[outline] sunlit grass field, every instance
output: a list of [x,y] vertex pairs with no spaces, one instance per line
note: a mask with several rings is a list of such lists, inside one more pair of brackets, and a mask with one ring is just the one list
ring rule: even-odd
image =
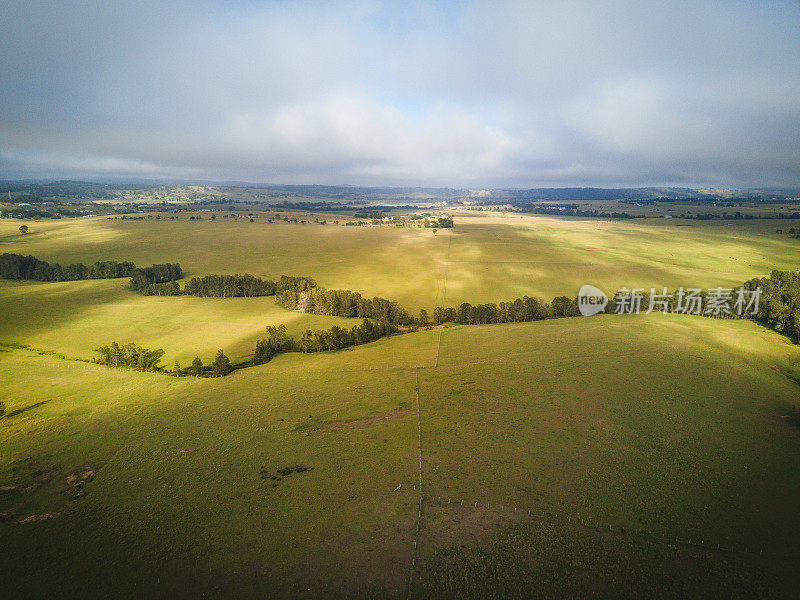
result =
[[34,223],[27,237],[14,233],[20,222],[0,219],[0,238],[7,240],[0,249],[58,262],[93,262],[100,259],[131,260],[142,265],[168,261],[179,262],[190,275],[245,272],[273,278],[286,274],[313,276],[323,287],[347,289],[394,299],[414,311],[441,303],[447,264],[446,303],[500,301],[528,294],[550,299],[559,295],[573,295],[587,281],[610,291],[622,286],[659,287],[736,285],[749,278],[765,275],[774,268],[789,269],[799,264],[800,242],[775,230],[787,231],[791,223],[773,220],[704,222],[675,219],[640,219],[621,221],[536,216],[498,215],[465,212],[457,216],[454,231],[390,227],[352,227],[310,224],[267,223],[263,217],[251,224],[247,219],[187,220],[110,220],[103,218]]
[[[431,313],[434,306],[510,300],[528,294],[549,300],[558,295],[574,296],[585,282],[610,291],[623,287],[737,286],[747,279],[768,274],[773,269],[791,269],[800,262],[800,244],[787,236],[773,233],[780,223],[765,221],[723,223],[669,220],[610,221],[529,216],[507,216],[466,213],[457,217],[455,231],[388,227],[360,227],[239,220],[168,221],[88,219],[33,223],[29,235],[15,233],[18,221],[0,220],[1,251],[30,254],[44,260],[63,263],[129,259],[140,265],[178,261],[189,275],[246,273],[275,279],[284,274],[312,276],[326,288],[355,290],[370,298],[376,295],[396,300],[414,314],[422,307]],[[49,283],[0,281],[0,343],[22,343],[90,359],[92,349],[115,340],[165,349],[167,362],[189,362],[197,353],[206,361],[220,348],[237,360],[248,356],[267,325],[285,324],[292,334],[339,325],[352,326],[346,320],[296,314],[276,307],[273,298],[208,299],[143,297],[128,290],[126,280]]]
[[[405,597],[409,579],[418,499],[416,385],[418,376],[425,496],[415,584],[417,597],[523,597],[554,597],[597,589],[612,597],[635,597],[657,588],[669,597],[720,590],[725,597],[793,597],[797,582],[800,483],[795,476],[800,454],[800,430],[786,416],[798,409],[797,386],[784,373],[800,360],[800,352],[783,338],[747,322],[716,321],[687,317],[611,317],[498,326],[456,327],[443,330],[438,368],[435,361],[438,330],[411,334],[336,353],[280,356],[270,363],[219,379],[174,378],[65,361],[23,350],[2,352],[0,360],[11,417],[0,425],[0,474],[4,506],[15,508],[17,521],[37,515],[41,520],[2,527],[6,585],[18,597],[40,597],[57,588],[61,597],[82,597],[88,593],[118,597]],[[298,464],[313,468],[273,483],[259,474]],[[68,475],[96,471],[79,495],[65,483]]]
[[[270,298],[207,299],[144,297],[128,290],[126,279],[56,283],[0,282],[0,396],[10,414],[0,420],[0,549],[8,597],[223,598],[407,598],[411,581],[415,598],[646,597],[795,597],[800,554],[798,386],[800,350],[783,337],[749,322],[660,315],[561,319],[521,324],[445,327],[395,337],[333,353],[287,354],[220,379],[178,378],[59,359],[36,349],[86,359],[99,344],[130,341],[166,350],[165,363],[210,360],[219,347],[235,360],[246,358],[268,325],[286,324],[290,334],[352,322],[283,310]],[[605,288],[737,285],[747,279],[798,266],[800,244],[775,230],[780,222],[615,221],[463,213],[454,231],[234,221],[142,221],[91,219],[31,223],[28,236],[17,234],[18,221],[0,221],[0,251],[28,254],[57,263],[132,260],[138,265],[179,261],[189,275],[248,272],[258,276],[311,275],[323,285],[397,300],[408,309],[512,299],[520,295],[573,296],[584,282]],[[424,498],[416,570],[411,568],[417,525],[420,433]],[[279,476],[279,470],[300,465],[310,469]]]
[[72,357],[91,359],[95,348],[113,341],[123,343],[134,342],[147,347],[164,349],[168,367],[177,359],[185,367],[197,354],[207,363],[218,349],[223,349],[232,360],[244,360],[252,354],[256,340],[263,336],[267,325],[286,325],[288,334],[297,336],[307,329],[324,329],[336,324],[350,328],[357,320],[305,314],[286,310],[276,305],[274,297],[240,298],[144,297],[127,289],[127,279],[50,283],[28,282],[0,282],[0,308],[6,320],[2,324],[0,342],[30,345],[35,348],[54,350]]

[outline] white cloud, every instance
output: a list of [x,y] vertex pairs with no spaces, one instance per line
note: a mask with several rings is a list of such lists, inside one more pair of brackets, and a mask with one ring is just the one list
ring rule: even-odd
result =
[[796,124],[800,119],[800,43],[796,36],[800,7],[790,2],[755,4],[612,2],[472,2],[467,4],[254,2],[60,3],[43,1],[5,5],[0,23],[0,148],[5,150],[0,176],[28,173],[150,173],[258,180],[379,184],[483,185],[662,184],[732,185],[799,184],[800,147]]

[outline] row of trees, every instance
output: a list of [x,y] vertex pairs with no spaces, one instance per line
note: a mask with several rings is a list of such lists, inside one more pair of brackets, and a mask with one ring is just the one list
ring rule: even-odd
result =
[[[198,377],[208,374],[215,377],[221,377],[227,375],[232,372],[234,368],[229,359],[220,348],[219,349],[212,364],[208,367],[204,366],[202,361],[199,356],[196,356],[190,366],[186,371],[189,374]],[[175,372],[177,376],[181,376],[184,372],[176,362],[176,367]]]
[[187,281],[183,290],[175,279],[169,281],[145,283],[145,279],[131,281],[131,287],[144,295],[155,296],[171,296],[188,295],[200,297],[220,297],[218,298],[267,296],[276,294],[276,285],[274,281],[262,279],[249,274],[241,275],[211,275],[200,277],[194,277]]
[[371,319],[395,325],[405,326],[413,323],[414,319],[397,302],[378,297],[370,299],[363,298],[360,293],[348,290],[325,290],[319,287],[309,278],[296,278],[282,277],[277,286],[277,301],[279,305],[292,310],[321,315]]
[[[456,308],[435,307],[433,314],[433,321],[437,324],[448,322],[463,324],[481,324],[523,322],[562,317],[575,316],[579,314],[577,300],[563,296],[555,298],[549,305],[542,299],[526,296],[510,302],[492,303],[472,305],[468,303],[463,303]],[[423,324],[427,321],[427,313],[422,310],[419,321]]]
[[293,339],[286,334],[286,328],[284,324],[277,327],[271,326],[267,326],[267,337],[256,342],[253,358],[253,364],[263,364],[268,362],[278,353],[296,350],[296,345]]
[[[251,364],[256,365],[268,363],[275,355],[285,352],[302,352],[307,353],[342,349],[354,345],[364,344],[398,332],[397,327],[388,323],[376,323],[364,318],[363,323],[355,325],[349,330],[335,325],[326,330],[307,330],[298,341],[287,335],[285,325],[267,327],[267,337],[257,341]],[[236,368],[220,348],[211,366],[205,366],[199,356],[195,357],[190,366],[184,371],[176,361],[174,373],[179,377],[185,373],[195,376],[210,376],[221,377],[229,374]],[[136,350],[141,348],[130,345],[121,348],[117,345],[117,354],[114,353],[114,343],[111,348],[103,347],[97,350],[103,358],[100,362],[107,364],[118,364],[108,360],[129,347]],[[130,364],[138,367],[137,363],[126,363],[117,358],[119,364]],[[155,364],[151,370],[159,370]],[[246,362],[236,366],[246,366]]]
[[[425,324],[429,322],[427,312],[422,310],[418,319],[413,319],[404,312],[403,323],[394,323],[388,320],[375,321],[365,317],[362,322],[348,329],[335,325],[326,330],[308,330],[297,340],[287,335],[285,325],[267,327],[267,337],[256,342],[252,364],[264,364],[281,352],[301,351],[305,353],[336,350],[367,343],[398,332],[397,324]],[[557,297],[549,304],[538,298],[526,296],[510,302],[479,304],[463,303],[456,308],[437,307],[434,311],[433,323],[483,324],[534,321],[550,318],[577,316],[579,312],[577,300],[565,296]],[[760,311],[750,317],[800,343],[800,271],[773,271],[769,278],[752,279],[743,285],[744,289],[754,291],[760,287]],[[355,316],[349,312],[366,307],[382,306],[385,301],[394,310],[401,310],[395,303],[376,298],[361,305],[364,299],[354,292],[338,290],[326,291],[318,288],[311,278],[283,276],[276,285],[280,298],[291,298],[297,308],[304,303],[307,312],[313,312],[320,307],[327,306],[328,310],[348,313],[340,316]],[[132,343],[124,345],[114,342],[109,346],[102,346],[96,350],[100,355],[98,362],[114,366],[130,366],[138,369],[153,371],[161,370],[158,364],[164,353],[162,349],[147,349]],[[176,364],[175,374],[226,376],[235,368],[220,349],[213,363],[207,368],[197,356],[185,372]],[[612,298],[604,312],[613,313],[617,309]]]
[[137,268],[131,273],[130,288],[135,291],[145,292],[151,286],[164,283],[173,282],[181,278],[183,274],[182,270],[179,264],[175,263],[165,263],[163,264],[155,264],[150,267],[141,268]]
[[[144,371],[163,371],[159,363],[164,354],[163,349],[148,349],[132,343],[122,345],[115,341],[108,345],[101,346],[95,350],[100,356],[96,363],[119,367],[127,366]],[[234,370],[233,364],[220,348],[217,353],[215,359],[209,367],[204,366],[199,356],[195,357],[190,367],[184,370],[176,361],[175,368],[175,374],[179,376],[185,373],[197,376],[209,374],[215,376],[225,376]]]
[[361,324],[356,324],[350,330],[334,325],[328,330],[307,330],[298,341],[288,336],[284,324],[277,327],[271,326],[267,328],[267,337],[257,341],[253,357],[253,364],[263,364],[270,361],[275,355],[284,352],[297,351],[307,353],[344,349],[351,346],[365,344],[398,332],[398,328],[394,325],[386,322],[374,322],[365,318]]
[[30,280],[50,282],[69,281],[88,279],[105,279],[127,277],[131,276],[135,270],[135,265],[131,262],[101,261],[88,266],[81,263],[72,264],[65,266],[40,260],[30,255],[26,256],[9,253],[0,254],[0,277],[13,280]]
[[451,322],[463,324],[480,324],[529,321],[546,318],[549,314],[547,307],[541,299],[526,297],[508,303],[503,302],[498,305],[493,303],[473,305],[469,303],[463,303],[456,308],[435,307],[433,314],[433,321],[438,324],[446,322]]
[[616,212],[618,211],[609,212],[594,210],[585,210],[579,209],[577,204],[567,204],[557,206],[537,205],[517,207],[522,212],[537,214],[582,217],[597,217],[607,219],[632,219],[637,216],[624,212]]
[[241,275],[210,275],[202,277],[194,277],[186,283],[183,294],[201,297],[249,297],[274,295],[276,291],[276,282],[269,280],[265,280],[249,274]]
[[297,343],[298,350],[305,353],[344,349],[350,346],[364,344],[398,332],[398,328],[394,325],[385,321],[375,322],[365,318],[360,325],[355,325],[350,330],[334,325],[329,330],[306,331]]
[[115,341],[108,346],[104,345],[95,350],[100,356],[99,363],[117,367],[122,366],[127,366],[146,371],[155,371],[160,370],[159,363],[164,354],[163,349],[152,349],[144,348],[133,343],[122,345]]

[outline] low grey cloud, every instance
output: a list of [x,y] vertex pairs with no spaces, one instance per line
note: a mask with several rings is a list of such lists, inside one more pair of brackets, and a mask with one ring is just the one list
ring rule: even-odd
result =
[[70,3],[37,1],[3,4],[0,20],[0,177],[165,177],[276,182],[467,186],[656,185],[725,186],[800,185],[800,5],[794,2],[749,3],[733,2],[480,2],[454,3],[184,1],[131,3],[109,0]]

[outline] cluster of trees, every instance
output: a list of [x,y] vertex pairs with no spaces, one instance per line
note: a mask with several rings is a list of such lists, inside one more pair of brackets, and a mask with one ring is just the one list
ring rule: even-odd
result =
[[[161,275],[148,273],[137,273],[131,280],[131,288],[145,295],[154,296],[171,296],[188,295],[200,297],[216,297],[220,298],[268,296],[276,294],[276,282],[269,280],[265,280],[248,274],[242,275],[212,275],[200,277],[194,277],[187,281],[182,290],[176,279],[164,281],[158,281]],[[180,269],[179,265],[154,265],[154,267],[172,266]]]
[[[790,228],[788,231],[789,236],[795,239],[800,239],[800,228]],[[783,234],[783,230],[781,229],[777,229],[776,232],[778,234]]]
[[15,280],[30,280],[51,282],[80,280],[85,279],[99,279],[118,278],[131,276],[136,270],[135,265],[131,262],[100,261],[88,266],[81,263],[67,265],[63,267],[59,264],[42,261],[32,256],[25,256],[17,254],[5,253],[0,256],[0,277]]
[[[523,322],[562,317],[575,316],[579,314],[577,300],[563,296],[555,298],[549,305],[541,299],[525,296],[513,301],[472,305],[468,303],[463,303],[456,308],[435,307],[433,315],[433,321],[438,324],[448,322],[463,324],[481,324]],[[422,310],[419,321],[424,324],[427,320],[427,315]]]
[[202,297],[243,297],[266,296],[275,295],[277,287],[274,281],[262,279],[249,274],[241,275],[210,275],[202,277],[194,277],[186,283],[183,294]]
[[790,338],[796,343],[800,343],[800,271],[779,271],[775,270],[766,278],[755,278],[745,283],[743,287],[749,290],[761,289],[758,313],[750,318]]
[[452,217],[441,217],[433,221],[426,221],[425,227],[442,228],[453,228],[454,222]]
[[114,366],[127,366],[146,371],[156,371],[161,369],[158,364],[165,352],[161,349],[152,349],[144,348],[133,343],[122,345],[115,341],[108,346],[102,346],[94,351],[101,355],[98,363]]
[[270,361],[278,353],[297,351],[307,353],[344,349],[351,346],[365,344],[398,332],[398,328],[394,325],[386,322],[375,322],[365,318],[361,324],[356,324],[350,330],[336,325],[326,330],[307,330],[298,341],[288,336],[284,324],[277,327],[271,326],[267,328],[267,337],[257,341],[253,357],[252,364],[263,364]]
[[[132,290],[154,295],[173,295],[171,294],[159,294],[155,291],[158,284],[174,282],[182,277],[183,272],[179,264],[175,263],[166,263],[164,264],[155,264],[150,267],[140,268],[135,268],[131,274],[130,287]],[[169,287],[174,289],[174,285]]]
[[348,290],[325,290],[317,286],[311,278],[291,278],[283,276],[277,285],[277,302],[283,307],[313,314],[354,318],[365,318],[400,326],[412,324],[414,320],[405,309],[399,306],[397,302],[377,297],[371,299],[363,298],[360,293]]
[[304,307],[299,307],[299,300],[301,296],[317,286],[316,282],[311,277],[298,277],[282,275],[276,283],[276,300],[278,304],[286,308],[304,311]]
[[147,284],[142,288],[137,290],[143,295],[148,296],[179,296],[183,293],[177,281],[173,280],[168,282]]
[[233,371],[234,367],[228,358],[220,348],[210,366],[205,366],[199,356],[196,356],[189,367],[184,371],[176,360],[174,374],[179,377],[186,373],[197,377],[206,376],[221,377],[227,375]]
[[253,357],[253,364],[263,364],[269,362],[278,353],[296,350],[296,345],[293,339],[286,334],[286,329],[285,325],[280,325],[279,327],[267,326],[267,337],[257,341]]

